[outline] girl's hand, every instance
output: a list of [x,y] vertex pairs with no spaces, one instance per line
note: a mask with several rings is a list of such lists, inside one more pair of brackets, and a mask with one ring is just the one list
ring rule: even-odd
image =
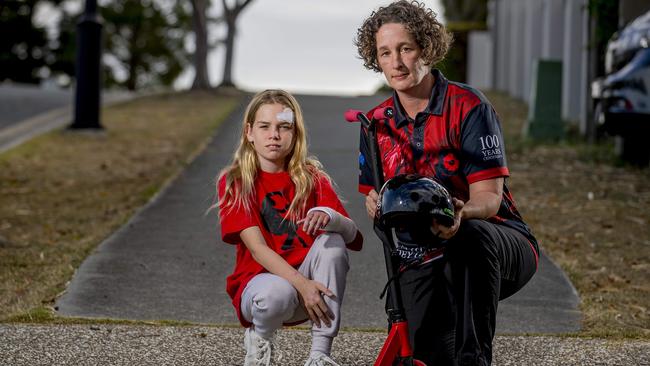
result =
[[462,217],[462,213],[464,205],[464,202],[455,198],[451,198],[455,208],[454,217],[454,222],[452,226],[448,227],[438,223],[434,217],[432,225],[432,229],[435,235],[442,239],[446,240],[452,238],[456,233],[459,229]]
[[298,221],[297,224],[302,226],[303,231],[309,235],[314,235],[325,226],[329,223],[330,219],[329,215],[324,212],[320,211],[311,211],[305,218]]
[[332,313],[322,297],[324,295],[333,298],[335,295],[329,289],[319,282],[305,278],[296,288],[299,294],[299,298],[309,317],[316,326],[320,328],[322,321],[328,328],[331,324],[331,322],[334,318],[334,314]]

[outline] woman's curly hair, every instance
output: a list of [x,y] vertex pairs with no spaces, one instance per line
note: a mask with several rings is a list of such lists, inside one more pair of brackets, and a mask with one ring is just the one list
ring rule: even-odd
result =
[[364,66],[369,69],[378,72],[382,71],[379,66],[377,60],[376,33],[382,25],[390,23],[402,24],[412,34],[422,51],[422,57],[426,65],[434,65],[444,58],[453,40],[452,36],[436,18],[436,13],[425,7],[421,2],[400,0],[385,7],[381,7],[370,15],[358,30],[354,43],[357,47],[360,58],[364,61]]

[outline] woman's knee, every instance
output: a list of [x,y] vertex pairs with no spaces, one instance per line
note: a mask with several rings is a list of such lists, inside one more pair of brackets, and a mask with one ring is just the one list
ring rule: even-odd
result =
[[493,256],[497,254],[497,243],[495,243],[493,234],[491,235],[490,227],[491,223],[480,219],[470,219],[462,222],[458,231],[452,240],[450,247],[452,251],[461,253],[463,257],[470,257],[475,256],[482,258],[489,256]]

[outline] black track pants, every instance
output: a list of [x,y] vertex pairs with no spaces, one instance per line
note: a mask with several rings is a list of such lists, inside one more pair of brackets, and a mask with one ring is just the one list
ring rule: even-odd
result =
[[494,338],[498,301],[514,294],[530,280],[537,268],[537,256],[530,242],[516,230],[482,220],[468,220],[463,222],[456,236],[449,241],[444,258],[404,272],[399,278],[411,341],[417,358],[430,365],[490,365],[492,358],[492,342]]

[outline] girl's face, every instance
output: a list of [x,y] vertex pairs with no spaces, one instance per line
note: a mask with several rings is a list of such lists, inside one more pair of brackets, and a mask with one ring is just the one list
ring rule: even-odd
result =
[[286,158],[291,152],[293,148],[295,129],[295,118],[293,112],[288,108],[281,104],[276,103],[261,105],[256,112],[253,124],[246,124],[246,135],[249,142],[251,142],[256,152],[262,170],[268,172],[275,172],[284,171]]

